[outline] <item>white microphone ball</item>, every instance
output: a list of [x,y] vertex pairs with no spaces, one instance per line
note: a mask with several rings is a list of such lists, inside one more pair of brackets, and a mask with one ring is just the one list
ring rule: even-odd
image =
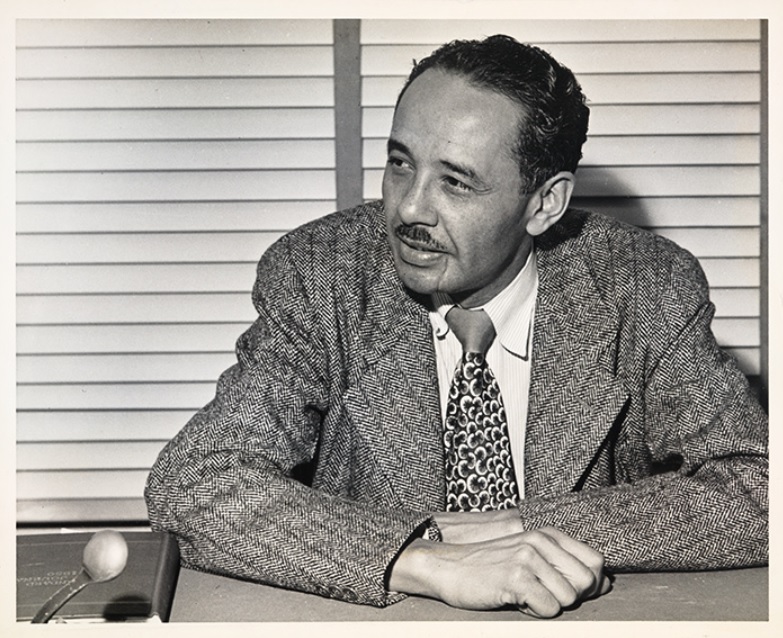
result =
[[103,530],[94,534],[84,548],[83,557],[83,566],[94,582],[102,582],[110,580],[118,576],[124,569],[127,561],[128,549],[125,539],[119,532],[112,530]]

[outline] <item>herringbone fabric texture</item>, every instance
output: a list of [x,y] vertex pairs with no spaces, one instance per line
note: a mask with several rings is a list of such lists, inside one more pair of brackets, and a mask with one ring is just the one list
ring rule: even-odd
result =
[[485,355],[496,334],[490,318],[483,310],[468,311],[456,306],[448,312],[446,319],[463,347],[463,354],[453,377],[446,409],[444,433],[446,492],[446,509],[450,511],[484,511],[506,509],[516,506],[519,499],[509,438],[507,420],[499,385],[486,360]]
[[[270,248],[259,263],[253,297],[259,317],[237,342],[237,364],[222,375],[214,398],[163,450],[150,474],[145,492],[152,526],[178,535],[184,565],[362,603],[384,605],[402,598],[384,587],[389,566],[414,530],[445,505],[443,435],[432,332],[425,308],[403,289],[395,273],[386,237],[382,204],[374,202],[324,218],[294,231]],[[553,525],[603,552],[609,569],[704,569],[765,563],[768,555],[768,422],[734,361],[720,352],[709,328],[712,312],[703,275],[694,258],[664,239],[596,215],[572,211],[535,243],[540,280],[535,317],[528,424],[525,441],[525,494],[518,507],[525,528]],[[312,461],[316,466],[311,488],[294,480],[296,466]],[[611,426],[628,405],[620,429]]]

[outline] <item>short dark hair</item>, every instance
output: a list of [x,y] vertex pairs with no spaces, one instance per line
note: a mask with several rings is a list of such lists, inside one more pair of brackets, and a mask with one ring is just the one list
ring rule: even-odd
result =
[[517,102],[523,109],[523,117],[518,140],[514,147],[519,163],[525,190],[530,193],[559,171],[575,172],[582,155],[582,146],[586,140],[589,116],[589,109],[579,84],[571,71],[556,61],[550,54],[535,46],[521,43],[506,35],[494,35],[482,40],[455,40],[440,47],[414,66],[397,100],[397,104],[413,81],[428,69],[437,69],[463,76],[474,85],[491,89]]

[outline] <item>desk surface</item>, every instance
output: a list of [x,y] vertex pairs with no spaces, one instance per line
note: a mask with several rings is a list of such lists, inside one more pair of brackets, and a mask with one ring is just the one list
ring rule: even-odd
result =
[[[263,621],[455,621],[533,620],[518,611],[471,612],[452,608],[437,601],[413,597],[383,609],[347,603],[208,574],[182,569],[180,575],[171,616],[171,622],[194,621],[244,622]],[[561,614],[556,620],[646,620],[747,621],[768,619],[768,570],[764,568],[714,572],[618,574],[612,591],[599,599],[586,602],[576,609]]]

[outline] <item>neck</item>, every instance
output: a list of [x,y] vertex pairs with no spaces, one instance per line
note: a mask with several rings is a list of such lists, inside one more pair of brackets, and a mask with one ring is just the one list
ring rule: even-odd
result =
[[527,237],[521,249],[503,270],[498,278],[482,287],[481,288],[450,294],[452,300],[463,308],[469,309],[485,305],[511,284],[528,263],[530,254],[533,248],[532,238]]

